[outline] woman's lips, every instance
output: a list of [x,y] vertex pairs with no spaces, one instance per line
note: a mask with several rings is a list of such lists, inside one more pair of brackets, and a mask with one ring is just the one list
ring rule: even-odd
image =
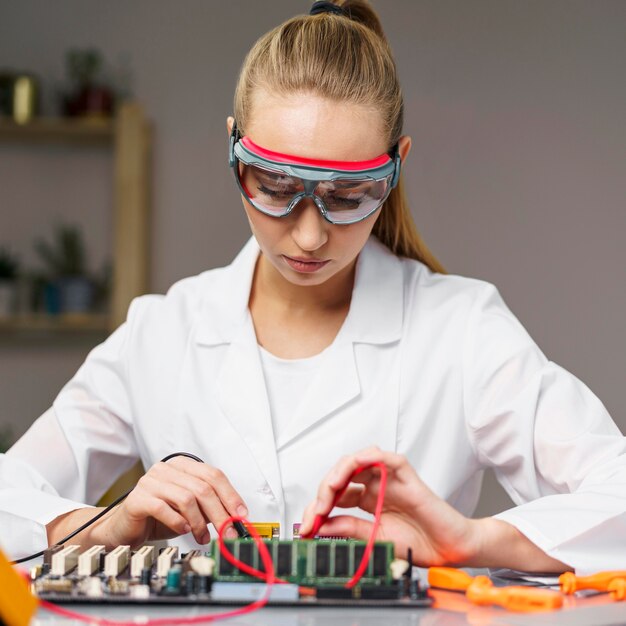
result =
[[284,259],[289,266],[296,271],[302,273],[312,273],[317,271],[324,267],[330,260],[308,260],[299,258],[295,258],[283,255]]

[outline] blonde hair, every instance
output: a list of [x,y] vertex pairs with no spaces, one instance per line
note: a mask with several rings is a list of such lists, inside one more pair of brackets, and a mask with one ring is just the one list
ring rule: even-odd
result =
[[[377,15],[365,0],[335,0],[335,4],[343,9],[344,15],[322,13],[314,16],[306,15],[292,18],[267,33],[258,40],[245,58],[239,77],[234,98],[234,115],[243,134],[251,110],[254,90],[263,88],[273,93],[286,94],[298,92],[311,92],[338,102],[349,102],[380,110],[390,149],[397,143],[402,133],[403,117],[403,99],[392,54]],[[398,185],[393,189],[382,208],[372,233],[395,254],[419,260],[436,272],[446,272],[424,243],[414,223],[405,194],[402,173]]]

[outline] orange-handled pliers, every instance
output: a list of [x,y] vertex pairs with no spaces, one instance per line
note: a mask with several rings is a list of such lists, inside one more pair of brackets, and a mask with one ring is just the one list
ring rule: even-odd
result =
[[428,572],[428,581],[431,586],[448,590],[464,591],[467,598],[473,603],[481,605],[499,605],[509,610],[523,612],[555,610],[561,608],[563,599],[560,593],[548,590],[531,588],[524,586],[517,586],[495,587],[490,579],[484,575],[473,577],[459,569],[447,567],[431,567]]
[[622,600],[626,599],[626,571],[615,570],[601,572],[588,576],[577,576],[571,572],[566,572],[559,577],[559,583],[562,592],[566,594],[572,594],[579,590],[595,590],[601,592],[609,592],[614,600]]

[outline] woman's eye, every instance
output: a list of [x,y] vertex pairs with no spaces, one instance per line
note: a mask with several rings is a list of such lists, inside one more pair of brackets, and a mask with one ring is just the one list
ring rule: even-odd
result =
[[365,198],[364,194],[357,196],[338,196],[334,195],[327,198],[327,201],[331,204],[345,209],[358,208],[361,204]]
[[268,187],[261,183],[258,183],[257,189],[262,193],[273,198],[285,198],[293,196],[295,193],[295,191],[290,191],[286,189],[280,189],[282,188],[274,189]]

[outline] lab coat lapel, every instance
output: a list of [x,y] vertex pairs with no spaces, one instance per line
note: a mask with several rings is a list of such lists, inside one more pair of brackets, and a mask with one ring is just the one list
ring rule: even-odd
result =
[[220,408],[246,444],[270,488],[278,500],[282,502],[282,488],[269,405],[254,327],[248,308],[249,295],[255,266],[259,251],[256,241],[252,237],[230,267],[223,269],[204,305],[203,322],[196,331],[196,342],[200,348],[226,344],[227,350],[217,373],[217,401]]
[[329,418],[358,398],[362,392],[355,346],[360,343],[377,344],[383,345],[398,341],[402,331],[403,279],[401,264],[398,258],[372,236],[362,251],[357,262],[355,281],[349,313],[335,340],[329,349],[328,358],[324,360],[324,369],[319,370],[313,378],[300,407],[278,444],[278,450],[283,448],[322,420]]
[[268,399],[252,320],[249,315],[233,338],[218,376],[218,403],[253,455],[270,488],[277,498],[281,498],[282,488]]

